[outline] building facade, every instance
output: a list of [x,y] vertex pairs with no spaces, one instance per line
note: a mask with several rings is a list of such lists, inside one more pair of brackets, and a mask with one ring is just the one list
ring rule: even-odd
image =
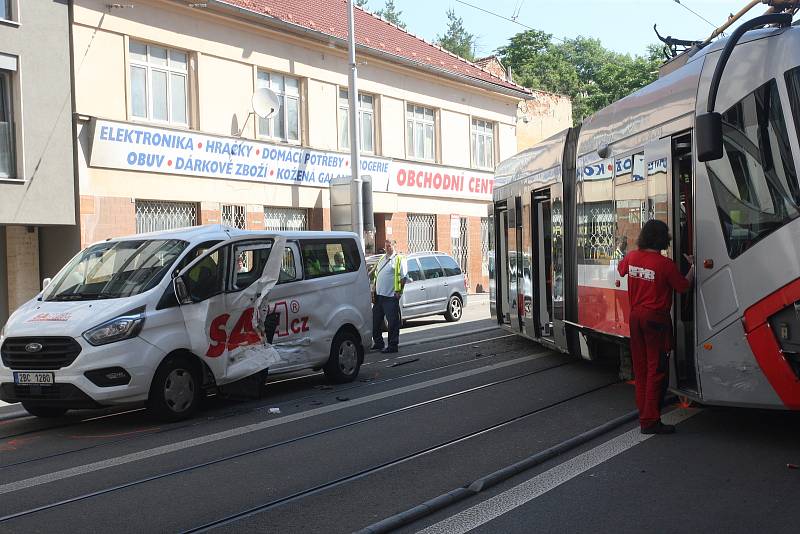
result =
[[[110,5],[104,0],[75,0],[73,23],[81,241],[83,245],[113,236],[194,224],[221,223],[248,229],[331,229],[329,181],[350,174],[346,0],[307,2],[299,0],[226,0],[190,4],[181,1],[137,0],[134,5]],[[394,238],[400,251],[442,250],[454,256],[468,275],[471,292],[485,290],[488,285],[487,259],[490,242],[487,209],[491,199],[494,165],[517,152],[518,104],[532,92],[424,41],[364,11],[356,10],[361,173],[372,181],[376,242]],[[271,88],[279,97],[279,109],[266,120],[252,113],[252,95],[261,87]]]
[[76,197],[73,144],[70,39],[70,20],[68,3],[49,0],[0,0],[0,328],[5,323],[11,311],[40,291],[42,278],[53,275],[80,246],[76,230]]

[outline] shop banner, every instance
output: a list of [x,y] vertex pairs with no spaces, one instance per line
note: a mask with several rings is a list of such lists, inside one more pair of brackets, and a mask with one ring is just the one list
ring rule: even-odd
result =
[[[269,183],[321,187],[328,187],[331,180],[351,176],[349,154],[267,143],[238,138],[212,136],[189,130],[171,130],[133,124],[94,119],[90,166],[133,171],[253,181]],[[411,195],[488,200],[492,198],[493,178],[491,174],[375,157],[362,156],[360,163],[362,176],[371,176],[374,190]]]

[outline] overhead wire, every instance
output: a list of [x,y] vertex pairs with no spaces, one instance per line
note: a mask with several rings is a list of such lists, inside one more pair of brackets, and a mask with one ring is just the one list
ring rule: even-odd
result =
[[707,19],[681,2],[681,0],[671,0],[676,3],[691,13],[716,29],[718,26]]
[[[530,30],[539,31],[538,29],[525,24],[518,21],[512,18],[507,17],[500,14],[470,3],[463,0],[455,0],[459,3],[480,11],[493,16],[513,23]],[[553,39],[563,42],[566,42],[566,40],[555,36],[552,36]]]

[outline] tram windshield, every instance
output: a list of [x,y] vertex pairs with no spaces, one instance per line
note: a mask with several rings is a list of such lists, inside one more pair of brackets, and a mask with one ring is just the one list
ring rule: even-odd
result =
[[728,109],[723,115],[723,145],[726,153],[723,158],[706,164],[730,258],[736,258],[766,236],[800,215],[800,190],[776,82],[771,80]]

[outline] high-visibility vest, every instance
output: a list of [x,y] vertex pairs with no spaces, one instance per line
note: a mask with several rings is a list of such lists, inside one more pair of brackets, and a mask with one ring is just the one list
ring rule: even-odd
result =
[[[398,254],[395,257],[395,263],[393,277],[393,287],[395,292],[402,292],[401,278],[400,275],[401,269],[402,255]],[[377,277],[381,269],[387,265],[381,265],[381,263],[386,257],[385,253],[379,260],[373,273],[373,285],[377,286]]]

